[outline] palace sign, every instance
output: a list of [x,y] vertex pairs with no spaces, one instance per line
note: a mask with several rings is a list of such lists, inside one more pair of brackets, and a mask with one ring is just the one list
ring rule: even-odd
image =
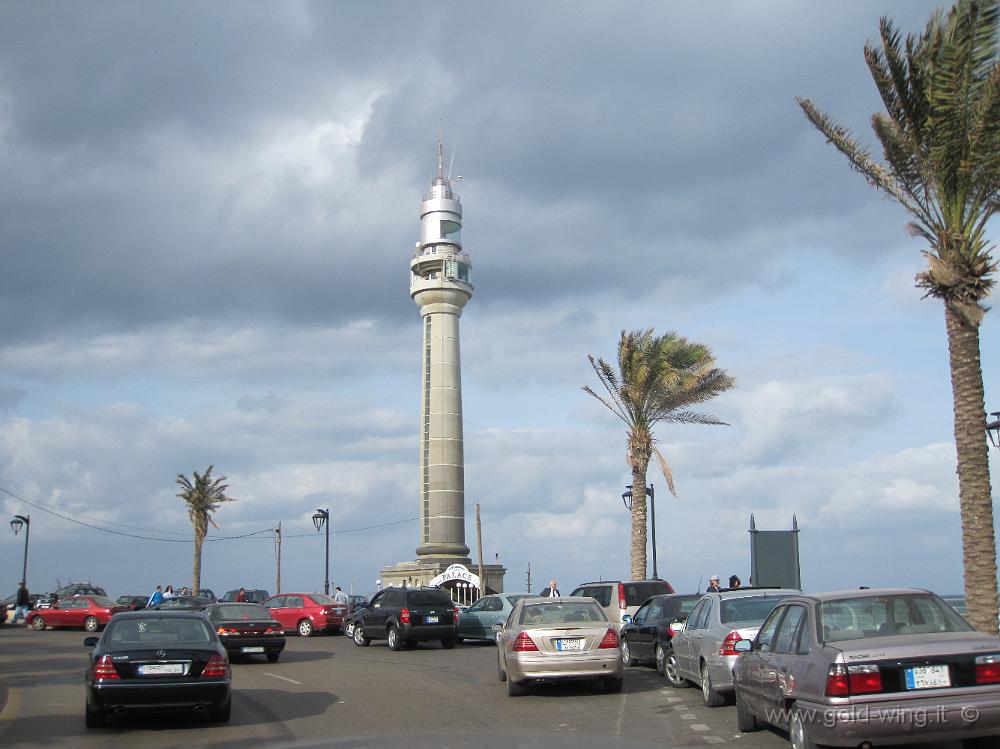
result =
[[452,564],[444,572],[431,580],[428,584],[431,586],[439,586],[446,582],[458,580],[472,584],[475,588],[480,589],[480,578],[476,575],[472,573],[464,566],[460,564]]

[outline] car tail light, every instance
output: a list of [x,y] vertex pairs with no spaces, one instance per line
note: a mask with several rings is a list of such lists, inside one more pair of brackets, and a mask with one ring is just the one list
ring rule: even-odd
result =
[[411,621],[410,609],[406,608],[402,608],[400,611],[400,622],[408,625]]
[[985,655],[983,656],[978,656],[975,661],[975,680],[977,684],[981,684],[996,683],[1000,682],[1000,655]]
[[525,652],[538,651],[537,647],[527,632],[522,631],[516,639],[511,649],[516,652]]
[[223,657],[217,654],[213,654],[203,669],[201,676],[207,678],[219,678],[228,676],[229,666],[228,661]]
[[457,623],[459,619],[460,614],[460,610],[458,607],[454,607],[453,610],[453,617],[455,622]]
[[877,665],[873,664],[860,664],[848,666],[844,664],[832,664],[829,670],[826,687],[826,695],[837,697],[882,692],[881,674]]
[[273,626],[268,626],[265,631],[265,634],[278,634],[282,632],[282,628]]
[[683,624],[680,622],[673,622],[668,626],[667,630],[670,636],[673,637],[680,633],[683,629]]
[[598,647],[599,649],[618,648],[620,643],[618,635],[613,628],[609,628]]
[[734,656],[739,654],[734,648],[736,642],[742,639],[738,631],[734,630],[727,634],[721,644],[719,651],[719,656]]
[[94,663],[92,670],[92,674],[95,679],[121,679],[109,655],[104,655],[99,660]]
[[235,631],[222,626],[219,626],[216,631],[218,635],[227,635]]
[[618,583],[617,587],[618,595],[618,604],[619,608],[623,611],[627,609],[626,601],[625,588],[623,583]]

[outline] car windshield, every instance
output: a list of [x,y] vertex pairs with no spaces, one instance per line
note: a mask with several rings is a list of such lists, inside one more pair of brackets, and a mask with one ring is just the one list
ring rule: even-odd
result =
[[206,621],[194,617],[132,618],[122,620],[115,617],[110,622],[104,636],[105,641],[117,645],[156,643],[157,644],[184,643],[208,643],[213,640],[214,634]]
[[607,622],[607,618],[602,609],[596,603],[584,601],[573,602],[528,604],[523,607],[519,621],[525,628],[545,628],[553,625],[566,624],[583,624]]
[[720,619],[724,625],[730,625],[736,623],[754,623],[759,624],[763,622],[778,603],[788,595],[764,595],[760,596],[746,596],[721,600]]
[[329,605],[337,603],[331,596],[324,594],[311,594],[310,597],[316,604],[321,605]]
[[452,606],[453,604],[451,597],[443,591],[430,591],[413,591],[408,594],[408,603],[415,605],[429,605]]
[[972,627],[952,609],[937,597],[929,594],[901,594],[884,596],[868,596],[825,601],[819,604],[819,619],[823,640],[828,642],[899,635],[971,631]]
[[213,611],[212,618],[223,621],[260,620],[270,620],[271,616],[263,606],[256,604],[241,604],[219,606]]

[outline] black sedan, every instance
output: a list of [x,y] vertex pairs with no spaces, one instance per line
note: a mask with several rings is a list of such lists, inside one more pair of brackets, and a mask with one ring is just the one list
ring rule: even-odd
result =
[[282,627],[262,605],[249,603],[212,603],[203,610],[229,655],[264,654],[270,663],[277,662],[286,643]]
[[178,595],[165,599],[151,608],[158,610],[188,610],[199,611],[203,609],[211,603],[209,599],[201,596],[185,595]]
[[161,611],[146,609],[141,611],[121,613],[113,617],[100,637],[89,637],[84,640],[85,645],[93,648],[85,680],[86,692],[85,722],[88,728],[104,726],[109,715],[137,712],[188,711],[206,713],[212,721],[229,721],[231,712],[231,671],[226,651],[206,617],[200,613],[189,611]]
[[635,616],[620,629],[620,647],[625,665],[630,666],[640,663],[654,664],[662,675],[666,658],[671,650],[671,639],[682,627],[687,616],[700,598],[700,594],[660,594],[650,598],[637,610]]

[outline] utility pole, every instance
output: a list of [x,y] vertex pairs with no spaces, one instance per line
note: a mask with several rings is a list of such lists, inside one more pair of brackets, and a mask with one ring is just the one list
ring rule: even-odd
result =
[[483,554],[481,526],[480,507],[479,503],[476,503],[476,521],[477,547],[479,563],[478,568],[478,574],[480,582],[480,596],[486,595],[486,582],[484,576],[484,569]]
[[529,561],[527,572],[527,593],[531,594],[531,567]]
[[276,593],[281,593],[281,553],[282,535],[281,524],[280,520],[277,527],[275,530],[276,557],[277,565],[276,588]]

